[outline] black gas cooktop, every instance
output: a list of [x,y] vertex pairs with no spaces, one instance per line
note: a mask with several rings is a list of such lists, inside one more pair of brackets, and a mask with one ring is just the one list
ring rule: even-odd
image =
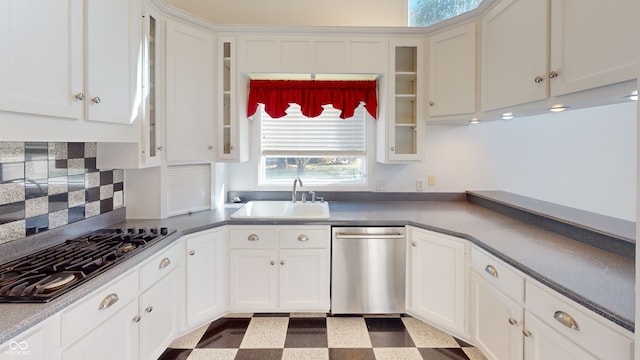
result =
[[175,232],[166,228],[150,228],[146,229],[130,228],[128,229],[103,229],[75,238],[4,264],[0,265],[0,302],[11,302],[34,303],[47,302],[102,273],[111,267]]

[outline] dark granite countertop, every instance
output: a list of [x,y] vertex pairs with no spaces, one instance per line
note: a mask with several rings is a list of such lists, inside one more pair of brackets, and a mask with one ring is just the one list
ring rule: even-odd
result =
[[499,258],[527,275],[630,331],[634,331],[635,307],[635,261],[528,224],[497,212],[458,198],[458,201],[364,201],[330,202],[331,219],[319,221],[232,220],[229,216],[243,204],[228,204],[218,209],[173,217],[160,220],[128,220],[112,225],[118,227],[140,227],[163,226],[178,229],[177,234],[126,261],[90,282],[47,304],[0,304],[0,343],[6,342],[16,335],[66,307],[154,254],[183,235],[225,225],[263,225],[326,224],[342,226],[395,226],[410,225],[467,239],[472,243]]

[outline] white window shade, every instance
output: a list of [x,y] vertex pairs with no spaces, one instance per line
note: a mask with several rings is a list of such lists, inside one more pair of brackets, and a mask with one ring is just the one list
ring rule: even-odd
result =
[[323,106],[324,110],[320,116],[313,118],[308,118],[302,115],[299,105],[291,104],[287,111],[287,116],[274,120],[261,109],[261,130],[262,140],[261,145],[262,155],[281,156],[340,156],[365,155],[365,126],[366,110],[362,104],[356,109],[353,117],[346,119],[341,119],[339,110],[334,109],[331,105]]

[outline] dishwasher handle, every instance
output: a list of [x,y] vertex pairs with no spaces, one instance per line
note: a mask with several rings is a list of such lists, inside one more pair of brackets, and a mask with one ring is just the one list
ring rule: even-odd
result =
[[355,233],[336,233],[335,236],[336,239],[404,239],[405,235],[400,233],[384,234],[377,234]]

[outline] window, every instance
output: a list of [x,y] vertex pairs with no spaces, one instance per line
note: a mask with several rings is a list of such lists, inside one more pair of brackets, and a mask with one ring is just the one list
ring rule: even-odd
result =
[[409,26],[416,27],[424,27],[432,25],[454,17],[477,8],[483,0],[409,0]]
[[324,105],[322,114],[313,118],[304,117],[298,104],[290,104],[284,117],[273,119],[264,110],[261,104],[258,113],[260,117],[261,129],[261,149],[262,157],[260,166],[261,174],[260,183],[268,185],[290,184],[295,177],[300,177],[305,184],[328,185],[356,185],[365,184],[366,162],[365,141],[365,121],[369,116],[362,103],[355,111],[353,117],[342,120],[339,116],[341,112],[330,105]]

